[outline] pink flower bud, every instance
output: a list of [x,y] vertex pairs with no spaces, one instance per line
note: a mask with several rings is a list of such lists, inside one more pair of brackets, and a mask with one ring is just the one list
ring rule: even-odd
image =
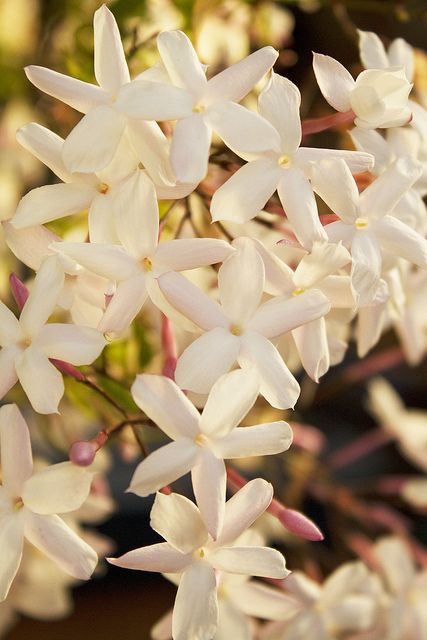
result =
[[279,520],[287,530],[296,535],[312,541],[320,541],[324,539],[324,537],[322,533],[315,523],[302,513],[296,510],[284,508],[277,515]]
[[16,274],[12,273],[9,279],[11,291],[12,294],[20,311],[22,311],[29,294],[27,287],[25,285],[19,278]]
[[77,441],[72,444],[70,448],[69,454],[69,458],[72,463],[78,466],[89,466],[94,460],[98,448],[93,442],[87,441]]

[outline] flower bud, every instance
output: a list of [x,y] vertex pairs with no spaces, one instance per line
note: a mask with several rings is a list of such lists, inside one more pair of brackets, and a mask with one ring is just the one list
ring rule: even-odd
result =
[[89,466],[94,460],[96,453],[98,449],[94,443],[89,441],[76,441],[71,445],[69,453],[69,458],[72,463],[78,466]]

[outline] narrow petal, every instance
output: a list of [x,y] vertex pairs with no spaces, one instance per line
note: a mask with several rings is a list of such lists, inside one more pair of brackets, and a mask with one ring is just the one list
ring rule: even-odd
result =
[[147,298],[148,294],[145,282],[145,274],[137,274],[124,281],[120,282],[112,298],[109,303],[103,316],[98,326],[98,330],[104,333],[109,333],[119,335],[128,328],[143,306]]
[[209,639],[214,637],[218,622],[218,609],[215,572],[212,567],[200,561],[191,565],[184,571],[180,581],[174,605],[172,625],[172,633],[174,640],[187,640],[191,638]]
[[246,222],[258,214],[263,208],[276,189],[282,172],[276,161],[269,158],[260,158],[248,163],[237,171],[214,193],[211,203],[211,213],[213,221],[222,220],[229,220],[240,223]]
[[393,158],[391,148],[386,140],[378,131],[363,129],[356,127],[349,132],[349,133],[352,140],[357,149],[368,152],[373,155],[375,162],[373,169],[375,174],[378,175],[382,173],[390,165]]
[[224,524],[220,535],[217,541],[218,547],[228,545],[235,541],[238,537],[252,525],[255,520],[263,514],[270,504],[273,497],[273,486],[262,478],[257,478],[250,481],[245,485],[227,501],[225,509]]
[[100,86],[109,93],[115,95],[123,84],[130,82],[130,77],[124,53],[119,30],[117,24],[113,15],[106,5],[102,5],[94,14],[94,58],[95,76]]
[[60,243],[52,243],[52,249],[69,256],[79,264],[87,269],[112,281],[120,281],[125,280],[133,276],[136,272],[135,261],[132,257],[127,254],[122,247],[115,245],[109,245],[90,243],[74,243],[62,242]]
[[157,45],[162,61],[165,66],[173,85],[184,88],[191,93],[195,101],[199,100],[205,91],[207,83],[205,73],[191,42],[184,32],[177,30],[161,32],[157,39]]
[[62,161],[62,149],[64,141],[60,136],[41,125],[37,123],[32,122],[25,125],[18,130],[16,134],[16,138],[20,145],[24,147],[44,164],[56,175],[64,182],[68,182],[72,181],[72,176],[65,167]]
[[329,242],[334,243],[342,242],[347,248],[351,245],[352,240],[357,230],[354,224],[350,223],[345,223],[339,220],[335,222],[325,225],[325,231],[327,235]]
[[354,87],[355,83],[350,73],[337,61],[333,58],[322,54],[313,53],[313,67],[317,82],[322,93],[329,104],[334,107],[337,111],[344,112],[351,109],[349,95]]
[[74,128],[64,142],[62,158],[67,169],[72,172],[92,173],[100,170],[107,166],[112,160],[124,131],[126,123],[125,118],[110,106],[103,105],[91,110]]
[[156,263],[169,270],[176,271],[182,271],[222,262],[234,251],[230,244],[222,240],[211,238],[191,238],[187,239],[179,239],[171,240],[160,243],[156,255]]
[[357,348],[357,353],[360,358],[365,357],[368,352],[376,345],[379,340],[383,330],[387,312],[386,304],[379,304],[377,305],[370,305],[362,307],[358,311],[356,332]]
[[219,459],[207,448],[201,448],[196,465],[192,468],[192,485],[197,504],[202,518],[207,530],[214,540],[217,538],[222,528],[224,516],[226,495],[226,471],[223,459]]
[[169,155],[170,143],[158,124],[154,122],[139,120],[128,120],[127,127],[127,133],[132,145],[136,152],[138,157],[146,169],[153,182],[168,185],[175,185],[175,177],[171,168]]
[[122,115],[136,120],[140,119],[147,120],[163,121],[187,118],[192,115],[193,100],[191,95],[186,90],[167,84],[143,80],[136,80],[122,87],[115,103],[115,107]]
[[335,275],[326,277],[320,284],[319,282],[318,287],[330,301],[332,308],[352,308],[355,304],[351,288],[350,276],[333,276]]
[[423,268],[427,268],[427,240],[409,226],[395,217],[387,215],[375,225],[375,232],[379,240],[382,247],[393,255],[399,256]]
[[80,112],[85,113],[97,106],[105,104],[109,101],[109,96],[101,87],[78,80],[43,67],[31,65],[25,68],[25,73],[32,84],[49,95],[67,104]]
[[171,162],[172,168],[178,180],[184,183],[199,183],[206,175],[208,167],[208,162],[211,139],[211,128],[205,121],[204,117],[199,114],[194,114],[181,120],[176,124],[171,145]]
[[96,552],[64,523],[58,515],[39,515],[25,510],[25,537],[37,548],[45,554],[62,569],[77,579],[88,580],[92,574],[98,561]]
[[15,366],[16,357],[23,351],[14,345],[11,345],[0,350],[0,369],[1,373],[0,384],[0,398],[1,400],[16,383],[18,379]]
[[107,558],[108,562],[116,566],[128,569],[167,573],[178,573],[183,571],[192,561],[192,556],[179,552],[167,543],[160,543],[133,550],[117,558]]
[[210,555],[210,561],[215,568],[225,572],[262,577],[282,579],[291,573],[286,569],[285,561],[281,553],[274,549],[266,547],[223,547]]
[[375,159],[371,152],[334,149],[327,149],[307,147],[300,147],[295,153],[295,159],[299,166],[304,169],[307,175],[311,178],[312,173],[311,169],[315,167],[321,160],[343,160],[350,170],[352,174],[368,171],[373,168]]
[[330,364],[330,359],[325,320],[324,318],[319,318],[293,330],[292,334],[295,341],[302,365],[307,373],[315,382],[319,382],[319,378],[325,374],[329,368]]
[[224,436],[237,426],[250,410],[256,401],[259,390],[259,379],[255,368],[249,368],[242,370],[238,369],[230,372],[219,378],[212,388],[207,400],[200,419],[200,429],[204,434],[219,438]]
[[199,449],[195,443],[186,437],[181,439],[170,443],[154,451],[138,465],[133,475],[128,491],[140,496],[144,497],[156,492],[163,487],[178,479],[190,471],[196,462]]
[[[61,238],[45,227],[41,226],[36,226],[25,229],[16,229],[14,225],[8,221],[3,221],[2,224],[5,240],[9,248],[20,261],[35,271],[39,270],[44,258],[51,252],[50,245],[53,242],[61,241]],[[1,314],[1,302],[0,304],[0,316]],[[1,320],[0,327],[3,324]]]
[[200,547],[207,541],[208,535],[204,524],[200,516],[199,510],[195,504],[185,497],[179,494],[173,493],[169,495],[165,495],[161,493],[157,493],[150,515],[150,526],[170,544],[177,550],[185,554],[191,552]]
[[26,336],[36,336],[53,312],[55,308],[64,283],[64,272],[59,266],[55,256],[50,256],[45,259],[36,276],[29,296],[22,310],[20,317],[20,325],[22,330]]
[[[56,368],[48,359],[44,353],[38,349],[30,347],[16,358],[16,372],[22,387],[35,411],[42,414],[58,413],[58,405],[64,393],[64,385],[61,373]],[[49,393],[45,393],[48,388]]]
[[0,517],[0,543],[2,551],[2,560],[0,568],[0,603],[6,599],[13,581],[18,571],[21,562],[23,547],[23,529],[22,518],[15,513],[6,510]]
[[404,595],[413,585],[416,571],[411,554],[403,542],[397,538],[383,538],[380,542],[375,545],[374,552],[380,563],[388,585],[394,594],[400,594]]
[[351,282],[354,294],[358,304],[366,304],[372,302],[378,287],[381,274],[382,262],[382,256],[378,240],[374,234],[362,229],[354,235],[351,247],[352,260],[351,277]]
[[400,66],[404,66],[406,76],[409,82],[412,82],[414,73],[415,59],[413,48],[402,38],[397,38],[392,41],[388,50],[389,66],[393,67]]
[[373,68],[374,69],[386,69],[390,66],[384,46],[378,36],[374,32],[358,30],[359,40],[359,45],[360,57],[365,69]]
[[296,287],[305,288],[311,287],[319,283],[332,274],[334,274],[340,269],[351,261],[351,256],[347,250],[341,244],[315,243],[310,254],[303,256],[295,271],[294,279]]
[[[346,163],[341,159],[335,159],[331,160],[324,160],[313,167],[311,173],[313,188],[316,192],[337,215],[346,223],[352,224],[359,215],[359,194],[357,185]],[[332,182],[331,175],[336,176]]]
[[93,200],[89,209],[88,221],[89,239],[91,243],[99,244],[120,244],[116,228],[114,222],[114,192],[109,191],[105,193],[98,192]]
[[78,467],[69,462],[64,462],[49,466],[37,472],[31,477],[26,480],[21,496],[26,507],[36,513],[44,515],[64,513],[74,511],[80,507],[89,495],[93,474],[83,467]]
[[131,388],[132,395],[136,403],[171,439],[177,439],[181,437],[195,438],[199,433],[199,412],[177,385],[171,379],[164,376],[145,374],[140,374],[136,378]]
[[60,324],[52,323],[43,327],[35,343],[34,344],[39,348],[50,358],[61,360],[77,366],[91,364],[100,354],[106,343],[104,336],[97,330],[93,328],[68,324]]
[[282,409],[286,409],[294,406],[299,396],[300,388],[294,377],[286,366],[278,351],[268,339],[261,335],[253,332],[247,334],[242,342],[242,347],[239,357],[239,363],[243,368],[249,364],[256,367],[260,378],[260,392],[272,406]]
[[15,344],[20,339],[20,327],[19,322],[15,316],[5,304],[0,301],[0,345],[4,347]]
[[301,605],[298,601],[282,591],[271,587],[258,581],[251,580],[239,586],[232,598],[243,612],[248,615],[263,618],[270,620],[287,620],[291,618],[301,611]]
[[272,46],[267,46],[255,52],[216,75],[208,81],[208,85],[206,93],[206,101],[211,104],[219,100],[226,100],[236,102],[240,102],[273,66],[278,57],[278,53]]
[[310,250],[314,241],[325,241],[327,238],[326,233],[320,221],[312,186],[310,182],[299,168],[289,168],[283,170],[277,189],[280,200],[294,232],[297,238],[303,247]]
[[21,413],[15,404],[1,406],[0,413],[0,432],[1,454],[2,483],[12,495],[20,496],[23,484],[32,475],[33,467],[31,443],[28,427]]
[[215,452],[220,455],[225,459],[277,454],[287,450],[291,446],[293,434],[288,424],[282,421],[269,423],[247,427],[236,428],[226,436],[215,442]]
[[258,105],[260,114],[269,121],[280,134],[281,142],[281,151],[285,154],[291,154],[299,147],[301,140],[301,128],[300,113],[301,95],[296,85],[289,80],[273,72],[269,83],[260,95]]

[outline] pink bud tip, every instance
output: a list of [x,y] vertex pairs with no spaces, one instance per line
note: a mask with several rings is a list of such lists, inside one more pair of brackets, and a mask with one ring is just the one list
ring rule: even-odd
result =
[[22,311],[28,297],[29,293],[28,289],[22,281],[13,272],[10,276],[9,280],[12,294],[17,304],[20,311]]
[[292,533],[299,536],[312,541],[320,541],[324,539],[324,537],[322,533],[315,523],[306,516],[298,511],[285,508],[277,516],[279,520],[286,529]]
[[97,447],[91,442],[87,441],[77,441],[72,444],[69,453],[69,458],[72,463],[79,466],[89,466],[93,461],[95,457],[97,451]]

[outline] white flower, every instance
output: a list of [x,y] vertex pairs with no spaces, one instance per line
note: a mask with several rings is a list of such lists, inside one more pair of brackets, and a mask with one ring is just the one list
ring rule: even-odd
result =
[[194,495],[208,531],[214,539],[222,528],[226,490],[226,472],[224,459],[276,454],[288,449],[292,440],[292,431],[286,422],[281,421],[241,428],[236,427],[252,407],[258,395],[259,383],[255,369],[235,370],[224,375],[213,386],[201,415],[174,382],[164,376],[138,375],[132,387],[132,395],[138,405],[173,441],[152,453],[140,463],[134,473],[128,490],[141,496],[149,495],[177,479],[191,470]]
[[0,600],[5,599],[19,567],[25,538],[32,544],[54,561],[64,570],[79,579],[88,579],[96,566],[97,554],[67,526],[57,514],[67,513],[78,508],[86,498],[89,492],[92,479],[91,473],[68,462],[56,464],[34,473],[28,428],[16,405],[5,405],[0,410],[0,433],[2,476],[2,485],[0,489],[1,546],[2,559],[0,566]]
[[369,129],[395,127],[408,123],[411,117],[411,111],[408,106],[408,97],[412,86],[408,81],[403,67],[388,69],[369,69],[361,72],[355,81],[343,65],[330,56],[315,53],[313,61],[314,72],[320,89],[327,102],[338,111],[343,112],[353,111],[355,115],[355,124],[359,127]]
[[218,623],[218,611],[216,571],[237,574],[284,579],[288,574],[283,556],[277,551],[266,547],[234,545],[236,539],[266,510],[273,496],[272,485],[259,478],[248,483],[226,503],[224,525],[216,542],[210,537],[197,507],[185,497],[177,494],[164,495],[158,492],[151,514],[151,525],[167,542],[133,550],[116,559],[108,558],[109,562],[124,568],[182,574],[180,580],[173,613],[172,632],[174,640],[187,640],[192,637],[207,640],[214,637]]
[[359,38],[359,48],[361,60],[366,69],[388,69],[392,67],[404,67],[406,76],[408,81],[412,83],[414,72],[414,52],[411,46],[402,38],[397,38],[393,40],[389,46],[387,52],[379,36],[373,32],[358,30]]

